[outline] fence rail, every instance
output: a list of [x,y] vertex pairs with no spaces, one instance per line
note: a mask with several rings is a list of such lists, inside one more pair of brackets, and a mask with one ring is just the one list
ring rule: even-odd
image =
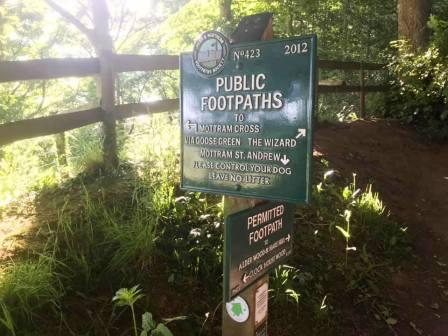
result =
[[[0,61],[0,83],[29,80],[44,80],[68,77],[77,77],[94,76],[100,73],[100,62],[98,58],[75,58],[22,61]],[[13,122],[0,124],[0,146],[21,140],[64,132],[98,122],[104,121],[104,111],[100,108],[96,108]],[[361,114],[364,114],[365,92],[383,92],[388,90],[388,85],[365,85],[365,70],[384,70],[386,65],[382,64],[327,60],[318,60],[318,69],[348,70],[361,71],[360,85],[346,85],[342,82],[333,85],[323,81],[318,84],[318,94],[353,92],[359,92],[361,101]],[[112,54],[110,60],[113,71],[117,73],[136,71],[172,70],[179,70],[179,55],[134,55]],[[115,119],[124,119],[140,115],[164,112],[175,110],[179,107],[179,99],[169,99],[145,103],[115,105],[112,112]]]
[[49,59],[41,60],[19,61],[0,61],[0,83],[5,82],[29,80],[44,80],[67,77],[78,77],[91,76],[99,73],[100,66],[98,58],[88,58],[68,59]]
[[[80,77],[93,76],[100,73],[100,63],[98,58],[67,58],[63,59],[50,59],[23,61],[0,61],[0,83],[15,81],[32,80],[44,80],[68,77]],[[111,64],[115,72],[145,71],[162,70],[175,70],[179,68],[179,57],[176,55],[132,55],[116,54],[112,56]]]
[[358,85],[347,85],[341,84],[343,85],[318,85],[318,94],[335,93],[340,93],[361,92],[362,90],[365,92],[385,92],[389,90],[389,86],[385,85],[364,85],[366,86]]
[[[71,130],[99,122],[103,121],[103,110],[98,106],[97,108],[82,110],[43,117],[2,124],[0,126],[0,146],[5,145],[20,140],[49,135],[56,134]],[[144,103],[117,105],[113,112],[115,119],[124,119],[142,115],[173,111],[179,107],[179,99],[170,99]]]
[[[80,77],[91,76],[99,74],[100,68],[99,58],[66,58],[64,59],[52,59],[21,61],[0,61],[0,83],[15,81],[32,80],[44,80],[68,77]],[[179,56],[175,55],[131,55],[117,54],[112,56],[112,66],[115,72],[147,71],[162,70],[175,70],[179,69]],[[318,60],[318,69],[348,70],[381,70],[385,69],[385,64],[366,63],[360,62],[326,60]]]
[[325,60],[318,60],[318,67],[322,69],[348,70],[383,70],[386,68],[386,64],[367,63],[361,62],[347,61]]

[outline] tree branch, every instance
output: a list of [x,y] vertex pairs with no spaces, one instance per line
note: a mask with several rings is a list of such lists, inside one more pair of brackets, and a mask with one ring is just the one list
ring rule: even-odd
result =
[[125,15],[124,3],[121,4],[120,13],[120,17],[118,26],[117,31],[114,37],[113,36],[113,41],[116,42],[120,34],[121,30],[124,20]]
[[66,10],[57,4],[52,0],[46,0],[46,3],[53,9],[69,22],[75,26],[79,31],[85,35],[92,44],[93,45],[95,45],[95,41],[93,31],[82,24],[76,17],[71,14]]

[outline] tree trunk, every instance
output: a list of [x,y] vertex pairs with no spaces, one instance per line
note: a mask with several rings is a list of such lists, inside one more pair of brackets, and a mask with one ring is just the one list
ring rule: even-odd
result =
[[400,39],[406,39],[410,41],[411,45],[414,49],[426,47],[429,41],[429,30],[428,32],[427,22],[429,18],[431,7],[431,0],[398,0],[398,6],[397,10],[398,14],[398,33]]
[[231,9],[232,0],[220,0],[219,2],[220,10],[220,14],[223,19],[227,22],[229,22],[231,21],[233,17]]
[[100,75],[96,78],[97,88],[97,96],[100,100],[100,104],[104,114],[103,121],[103,127],[104,139],[103,144],[104,164],[106,168],[115,168],[118,166],[117,143],[116,138],[115,119],[113,116],[113,112],[115,104],[115,74],[112,68],[111,58],[113,57],[114,51],[113,41],[109,32],[109,13],[106,0],[89,0],[93,15],[94,29],[88,28],[82,24],[80,20],[66,10],[53,0],[46,0],[47,4],[56,11],[64,18],[86,36],[94,48],[100,62]]
[[220,15],[223,21],[222,26],[223,31],[226,35],[230,35],[230,34],[232,30],[232,23],[233,15],[231,9],[232,0],[219,0],[219,3]]

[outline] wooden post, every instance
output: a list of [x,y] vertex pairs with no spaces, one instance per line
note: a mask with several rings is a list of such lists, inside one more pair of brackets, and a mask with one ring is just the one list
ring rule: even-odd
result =
[[[319,101],[320,97],[319,84],[321,76],[321,69],[318,65],[317,67],[316,72],[317,77],[315,86],[316,98],[316,108],[315,113],[313,116],[313,121],[317,126],[318,116],[320,111],[319,108]],[[317,55],[316,60],[319,65],[320,59]]]
[[363,118],[365,118],[365,72],[363,63],[361,61],[360,78],[360,88],[361,86],[360,93],[360,116]]
[[106,169],[117,168],[118,162],[116,132],[116,123],[114,115],[115,97],[115,73],[113,67],[113,59],[114,53],[113,42],[109,33],[109,12],[105,0],[91,0],[91,4],[93,13],[95,27],[94,32],[94,38],[96,53],[98,54],[100,67],[100,75],[97,84],[97,90],[100,94],[100,105],[103,112],[103,130],[104,134],[103,149],[103,159]]
[[103,112],[103,130],[104,134],[103,147],[103,159],[106,169],[115,168],[118,166],[117,144],[116,135],[116,121],[114,116],[115,98],[115,75],[112,66],[112,61],[113,53],[110,51],[103,50],[100,55],[101,104],[100,105]]
[[55,135],[55,142],[57,155],[57,159],[59,168],[65,167],[67,166],[66,145],[65,133],[63,132]]
[[[255,336],[255,325],[253,316],[255,308],[255,295],[256,289],[264,283],[268,283],[269,279],[269,275],[262,276],[262,278],[239,294],[248,304],[250,312],[249,320],[244,323],[237,323],[231,319],[226,310],[226,302],[223,302],[222,325],[222,336]],[[224,196],[224,218],[235,213],[252,208],[261,203],[261,200],[238,198],[236,197]],[[229,237],[224,236],[224,239],[229,239]]]
[[[256,289],[260,287],[263,283],[268,283],[269,279],[269,275],[265,275],[254,284],[246,289],[239,295],[248,303],[250,314],[248,321],[241,323],[234,322],[227,313],[226,308],[226,303],[223,301],[222,326],[222,336],[255,336],[256,329],[254,316],[255,304],[255,297]],[[269,40],[273,38],[272,19],[272,13],[262,13],[243,18],[240,22],[237,28],[231,37],[231,44],[235,43],[248,42],[262,40]],[[261,200],[224,196],[224,218],[235,213],[252,208],[261,203]],[[223,238],[228,240],[228,237]],[[267,334],[262,335],[267,336]]]

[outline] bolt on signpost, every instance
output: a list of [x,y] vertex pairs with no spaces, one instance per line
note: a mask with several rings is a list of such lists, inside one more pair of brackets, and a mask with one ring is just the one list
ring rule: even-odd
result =
[[196,43],[193,53],[183,53],[181,57],[182,189],[224,194],[225,231],[224,235],[223,336],[267,336],[268,300],[268,272],[292,253],[292,237],[294,221],[294,203],[309,203],[312,153],[312,123],[315,99],[316,39],[315,35],[276,40],[272,40],[272,14],[264,13],[244,18],[231,38],[232,43],[221,33],[213,31],[203,33]]

